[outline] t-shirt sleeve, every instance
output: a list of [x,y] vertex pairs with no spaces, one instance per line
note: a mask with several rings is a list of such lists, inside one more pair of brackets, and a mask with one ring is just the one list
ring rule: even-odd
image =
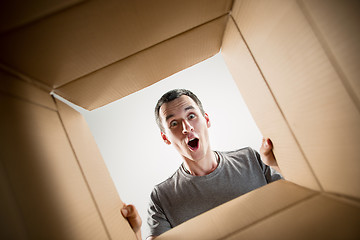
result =
[[150,196],[150,199],[148,211],[148,216],[147,221],[149,228],[149,232],[147,237],[150,236],[158,236],[163,233],[171,229],[171,225],[167,219],[165,214],[161,206],[158,195],[158,191],[155,187]]
[[282,175],[278,172],[272,168],[264,164],[261,159],[260,155],[256,150],[252,150],[255,151],[256,157],[263,171],[263,173],[266,179],[267,183],[269,183],[273,182],[277,180],[283,179]]

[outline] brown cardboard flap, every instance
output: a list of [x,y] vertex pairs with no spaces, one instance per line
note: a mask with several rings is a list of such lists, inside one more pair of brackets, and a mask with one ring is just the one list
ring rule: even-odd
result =
[[64,98],[86,109],[91,110],[102,106],[135,92],[177,72],[206,59],[219,51],[223,33],[228,17],[224,16],[154,46],[100,70],[56,89],[55,92]]
[[[0,123],[1,141],[0,161],[5,175],[9,190],[7,192],[12,194],[9,198],[14,200],[13,204],[0,205],[1,208],[8,207],[18,208],[14,212],[18,212],[22,219],[24,234],[29,239],[107,239],[108,237],[93,200],[61,123],[57,111],[0,92],[0,99],[1,125]],[[2,222],[3,227],[18,231],[15,227],[10,225],[15,221]],[[23,234],[14,233],[8,240]],[[49,94],[48,99],[52,100]],[[10,210],[1,210],[7,212]]]
[[23,81],[1,70],[0,71],[0,80],[1,82],[0,87],[0,91],[6,94],[8,94],[18,98],[53,110],[56,111],[56,107],[53,100],[48,92],[41,90],[35,86],[29,83]]
[[[234,6],[233,12],[236,23],[242,33],[274,96],[312,169],[322,188],[326,191],[353,197],[360,198],[360,163],[358,153],[358,136],[360,136],[360,115],[353,97],[349,93],[328,55],[322,40],[315,33],[304,12],[297,1],[237,1]],[[345,43],[339,43],[339,48]],[[324,0],[322,4],[328,4]],[[348,5],[351,2],[343,2]]]
[[232,234],[247,228],[251,225],[263,220],[276,213],[292,206],[304,200],[312,197],[318,193],[286,181],[281,180],[272,183],[248,193],[217,207],[186,222],[161,235],[158,239],[210,239],[225,239]]
[[[67,83],[96,71],[186,31],[228,13],[231,7],[232,0],[217,1],[209,0],[158,0],[154,1],[114,0],[93,0],[80,3],[49,16],[45,13],[44,17],[21,28],[0,35],[0,62],[10,68],[39,81],[53,88],[57,88]],[[51,4],[39,3],[35,2],[31,3],[33,11],[25,11],[32,20],[32,14],[42,14],[43,10],[61,7],[58,1],[51,1]],[[15,19],[22,21],[24,17],[21,10],[9,14]],[[9,29],[13,26],[13,21],[6,21],[4,27]],[[65,6],[69,4],[68,0],[60,4]],[[0,12],[7,10],[7,8],[1,8]]]
[[3,2],[0,11],[0,33],[3,34],[3,33],[18,27],[20,27],[40,19],[59,11],[63,10],[67,8],[80,2],[84,2],[84,0],[58,0],[46,1],[37,0],[29,2],[25,2],[13,1],[9,1]]
[[304,0],[299,2],[300,6],[312,27],[314,32],[317,36],[334,68],[341,79],[348,92],[356,103],[359,111],[360,109],[360,80],[359,82],[360,70],[359,66],[360,60],[360,30],[359,26],[360,18],[360,2],[348,0],[346,1],[338,1],[334,0],[330,1],[324,0],[320,1]]
[[222,54],[229,69],[257,125],[264,136],[272,139],[274,146],[274,152],[283,175],[288,180],[309,188],[320,191],[320,187],[309,164],[300,147],[284,116],[267,84],[266,80],[261,74],[261,68],[257,65],[242,38],[234,22],[231,19],[228,23],[225,33],[222,48]]
[[125,219],[121,215],[120,210],[123,204],[118,195],[117,191],[108,171],[86,122],[80,113],[76,111],[62,102],[56,99],[56,102],[61,120],[64,125],[67,134],[72,147],[74,151],[82,172],[83,173],[101,217],[104,222],[111,239],[136,239],[134,233]]
[[341,201],[336,200],[325,195],[318,195],[310,199],[305,200],[298,204],[276,214],[253,225],[248,228],[233,234],[226,239],[230,240],[247,239],[294,239],[302,240],[307,239],[359,239],[360,233],[360,208],[349,205]]
[[1,210],[0,219],[0,239],[27,239],[26,232],[21,214],[17,205],[16,199],[14,197],[14,192],[12,192],[11,185],[7,178],[7,174],[4,169],[2,161],[0,163],[0,212]]

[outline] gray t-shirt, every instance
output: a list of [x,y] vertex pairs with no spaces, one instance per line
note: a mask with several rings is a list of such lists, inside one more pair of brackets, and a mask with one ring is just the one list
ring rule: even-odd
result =
[[151,194],[148,212],[148,222],[150,230],[149,235],[157,236],[174,227],[202,213],[239,196],[269,183],[282,178],[280,174],[267,166],[261,161],[259,153],[251,148],[245,148],[234,151],[224,152],[217,152],[220,161],[218,166],[214,171],[207,175],[203,176],[194,176],[187,173],[182,166],[169,178],[163,182],[155,186]]

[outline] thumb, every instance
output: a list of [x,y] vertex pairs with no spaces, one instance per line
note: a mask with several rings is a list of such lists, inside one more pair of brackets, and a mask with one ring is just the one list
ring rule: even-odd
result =
[[271,142],[270,138],[266,138],[264,142],[265,147],[268,148],[272,148],[272,140]]
[[122,215],[126,218],[127,217],[129,212],[128,211],[125,205],[124,208],[121,209],[121,211]]
[[270,153],[273,147],[272,142],[269,138],[263,138],[262,142],[261,151],[262,154],[266,155]]

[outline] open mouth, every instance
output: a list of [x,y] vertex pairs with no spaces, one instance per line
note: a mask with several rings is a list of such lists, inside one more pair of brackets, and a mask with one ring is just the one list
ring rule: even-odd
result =
[[197,150],[199,146],[199,139],[197,138],[193,138],[195,139],[191,139],[188,143],[189,148],[194,151],[195,150]]

